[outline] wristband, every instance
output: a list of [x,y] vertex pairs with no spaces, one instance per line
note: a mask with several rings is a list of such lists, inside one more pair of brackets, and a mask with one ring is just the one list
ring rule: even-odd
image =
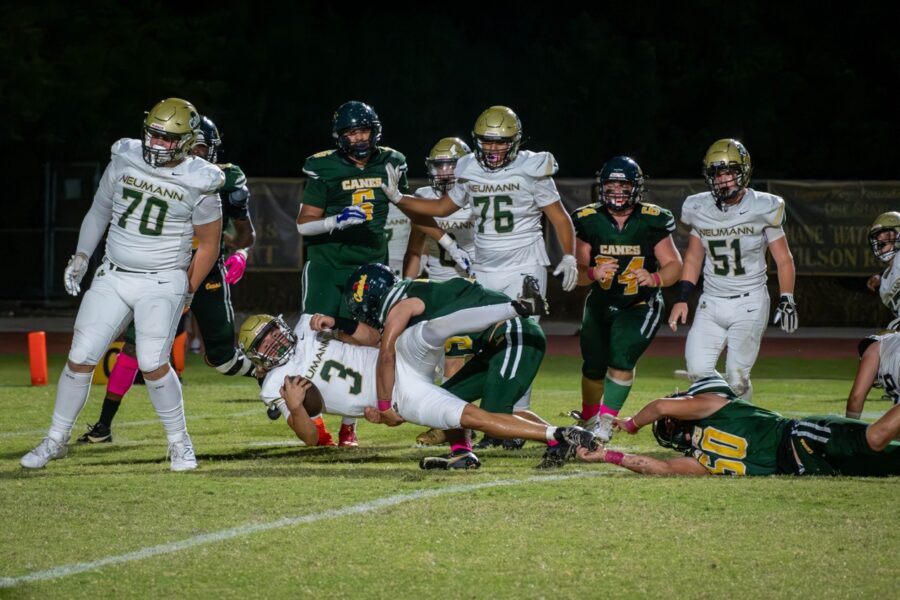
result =
[[377,407],[379,411],[383,412],[391,409],[392,408],[391,403],[389,400],[378,400],[377,403]]
[[690,296],[696,287],[697,285],[687,280],[682,280],[678,282],[677,289],[676,302],[688,302]]
[[595,277],[594,276],[595,268],[593,267],[588,267],[587,272],[588,276],[591,281],[596,281]]
[[636,434],[639,428],[634,422],[633,418],[630,417],[621,423],[621,428],[629,434]]
[[625,455],[621,452],[615,451],[607,451],[605,455],[604,462],[617,465],[621,465],[623,461]]
[[651,274],[653,278],[655,283],[655,287],[662,287],[662,282],[660,274],[657,272],[655,272]]
[[349,335],[353,335],[358,328],[359,322],[355,320],[345,317],[339,316],[334,318],[335,322],[334,328],[339,330]]

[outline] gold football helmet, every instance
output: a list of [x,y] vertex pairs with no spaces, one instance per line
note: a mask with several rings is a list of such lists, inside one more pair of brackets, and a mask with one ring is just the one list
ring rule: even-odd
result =
[[[503,167],[515,160],[522,138],[522,125],[520,119],[510,108],[503,106],[492,106],[483,112],[476,121],[472,132],[477,160],[486,168],[490,170],[495,170]],[[490,143],[493,147],[486,151],[484,147],[484,143]]]
[[[238,338],[240,348],[251,362],[262,369],[269,370],[286,363],[294,353],[297,341],[297,336],[280,315],[276,317],[268,314],[258,314],[247,317],[240,327]],[[274,331],[274,335],[270,337],[269,334]]]
[[[735,197],[749,185],[752,172],[751,156],[742,143],[734,139],[719,139],[709,147],[703,160],[703,176],[720,209],[723,203]],[[716,182],[716,175],[724,170],[734,175],[733,179],[723,182]]]
[[870,228],[868,238],[872,251],[875,257],[883,262],[890,262],[893,258],[897,251],[898,238],[900,238],[900,212],[892,211],[881,214],[877,217]]
[[459,158],[471,152],[469,147],[462,139],[455,137],[445,137],[438,141],[432,149],[425,161],[427,171],[431,185],[437,192],[443,193],[450,189],[455,182],[455,175],[454,170]]
[[188,101],[177,98],[168,98],[158,103],[147,113],[143,123],[142,140],[143,158],[150,166],[157,167],[182,159],[188,155],[195,139],[195,130],[200,126],[201,118],[195,107]]

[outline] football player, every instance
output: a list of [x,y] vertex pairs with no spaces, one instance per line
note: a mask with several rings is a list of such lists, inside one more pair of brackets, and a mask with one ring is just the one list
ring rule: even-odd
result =
[[[225,182],[219,192],[223,215],[223,232],[216,264],[195,293],[191,306],[191,312],[196,318],[204,343],[206,363],[225,375],[254,377],[255,367],[235,346],[234,310],[231,303],[230,286],[236,284],[243,276],[249,251],[255,241],[255,232],[249,213],[249,191],[244,173],[236,164],[217,164],[222,140],[218,128],[210,118],[202,115],[191,154],[219,166],[225,176]],[[132,322],[124,334],[125,343],[110,374],[105,396],[98,421],[76,440],[80,443],[103,443],[112,441],[111,425],[123,398],[134,383],[138,369],[135,348],[135,330]],[[237,249],[225,259],[226,245]],[[235,233],[231,235],[224,231],[230,222]]]
[[[168,361],[178,320],[217,260],[222,224],[221,202],[217,192],[226,180],[222,170],[190,153],[201,118],[192,103],[173,97],[156,104],[144,118],[141,140],[121,139],[112,146],[112,158],[101,179],[90,210],[81,224],[77,247],[63,274],[67,293],[77,295],[90,258],[101,238],[108,230],[105,255],[80,306],[68,359],[59,381],[51,425],[46,439],[20,459],[23,468],[42,468],[52,459],[65,457],[71,429],[89,394],[93,370],[111,343],[133,319],[135,324],[137,361],[147,383],[147,391],[167,434],[173,472],[197,468],[196,456],[185,423],[181,385]],[[196,253],[191,253],[192,235],[197,239]]]
[[876,386],[883,389],[886,397],[896,404],[900,403],[900,389],[897,384],[900,380],[900,335],[892,332],[886,334],[869,336],[861,341],[858,348],[860,361],[854,382],[848,397],[846,408],[846,417],[856,419],[860,418],[868,394],[872,387]]
[[898,263],[893,260],[897,252],[898,238],[900,238],[900,213],[891,211],[881,214],[876,218],[871,227],[868,236],[868,240],[874,256],[887,266],[882,274],[872,275],[867,282],[868,288],[872,291],[878,292],[884,304],[896,318],[886,327],[890,329],[897,329],[900,324],[900,268],[895,267]]
[[686,343],[686,360],[689,377],[694,381],[714,373],[720,352],[727,347],[726,378],[737,394],[749,401],[753,397],[750,376],[769,317],[769,299],[766,283],[766,248],[771,253],[777,268],[780,296],[774,320],[786,333],[793,333],[798,325],[797,306],[794,300],[795,266],[782,226],[784,222],[784,200],[780,197],[748,188],[752,170],[750,154],[738,140],[724,139],[712,143],[703,160],[703,175],[710,191],[690,196],[683,203],[681,219],[691,232],[676,300],[669,317],[669,325],[674,332],[679,322],[686,323],[688,312],[688,299],[695,288],[702,268],[704,279],[703,291]]
[[[389,202],[381,187],[387,179],[387,170],[391,169],[395,176],[397,189],[408,192],[406,159],[400,152],[380,145],[383,124],[372,107],[358,100],[343,103],[335,112],[332,121],[332,135],[337,148],[317,153],[307,159],[303,169],[308,178],[297,220],[297,230],[304,238],[306,261],[303,268],[301,312],[308,314],[320,313],[336,317],[348,317],[342,298],[345,283],[357,267],[365,264],[386,262],[388,253],[386,227]],[[345,419],[339,433],[339,446],[356,447],[355,419]],[[437,228],[431,219],[431,234],[442,240],[460,261],[468,261],[467,257],[461,255],[457,246]]]
[[638,164],[627,156],[617,156],[606,162],[598,173],[598,196],[593,204],[574,210],[572,216],[578,238],[579,284],[591,286],[585,305],[580,336],[582,358],[582,411],[577,415],[585,427],[594,432],[603,443],[608,442],[613,432],[613,419],[621,409],[632,387],[636,362],[656,336],[664,309],[661,288],[675,283],[681,275],[682,260],[671,236],[676,226],[671,211],[642,201],[645,178]]
[[812,416],[794,420],[751,404],[739,398],[719,375],[696,381],[684,396],[654,400],[627,420],[617,420],[616,427],[633,435],[646,425],[651,425],[658,444],[684,452],[684,457],[665,460],[645,456],[628,454],[604,448],[591,452],[580,449],[576,452],[583,460],[616,464],[637,473],[660,475],[824,475],[879,476],[900,475],[900,442],[894,441],[900,432],[900,404],[873,423],[833,416]]

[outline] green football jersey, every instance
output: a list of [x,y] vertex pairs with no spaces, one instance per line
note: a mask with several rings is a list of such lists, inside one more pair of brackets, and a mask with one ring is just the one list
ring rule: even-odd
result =
[[421,299],[425,306],[424,312],[410,319],[409,326],[425,321],[445,316],[464,309],[497,304],[509,303],[510,299],[505,294],[484,288],[477,282],[458,277],[439,282],[423,279],[404,279],[395,284],[385,296],[379,312],[379,319],[383,324],[391,308],[401,300],[412,297]]
[[408,193],[409,189],[406,174],[406,159],[401,153],[386,147],[377,147],[377,151],[372,155],[366,165],[361,167],[342,156],[337,150],[329,150],[313,155],[306,160],[303,170],[308,177],[302,203],[324,209],[325,217],[339,214],[345,207],[359,204],[367,214],[366,223],[320,235],[304,237],[307,260],[339,268],[350,268],[366,264],[387,262],[387,240],[385,229],[390,202],[380,186],[387,181],[385,166],[389,164],[400,167],[403,172],[398,186],[401,192]]
[[654,252],[655,245],[675,230],[675,221],[671,212],[655,205],[644,203],[635,203],[633,212],[620,230],[606,207],[598,204],[592,204],[577,209],[571,213],[577,237],[591,246],[591,262],[596,266],[613,259],[618,259],[618,268],[614,276],[604,282],[595,281],[592,285],[592,298],[597,298],[607,305],[622,309],[660,294],[658,289],[639,285],[633,271],[642,268],[652,272],[658,270],[658,264]]
[[[240,167],[234,164],[216,164],[223,172],[225,176],[225,182],[218,192],[220,198],[222,210],[222,235],[220,239],[220,245],[219,256],[225,256],[225,236],[233,220],[238,219],[245,220],[249,218],[249,193],[241,191],[247,183],[246,177]],[[196,250],[197,242],[195,237],[192,250]]]

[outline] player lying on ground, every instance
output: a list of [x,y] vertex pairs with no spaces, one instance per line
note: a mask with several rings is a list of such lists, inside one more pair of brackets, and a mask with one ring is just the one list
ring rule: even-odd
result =
[[879,476],[900,475],[900,442],[894,441],[900,433],[900,404],[873,423],[833,416],[812,416],[795,420],[753,405],[739,398],[722,378],[710,377],[697,381],[684,396],[654,400],[632,417],[615,423],[620,430],[633,434],[649,424],[659,444],[686,453],[683,457],[665,460],[639,455],[627,454],[604,448],[591,452],[578,449],[579,458],[591,462],[609,462],[642,474],[669,475],[769,475],[773,474]]
[[884,389],[886,396],[890,397],[895,405],[900,403],[900,390],[897,385],[900,375],[900,335],[892,332],[884,335],[870,336],[861,341],[859,345],[860,362],[855,379],[848,398],[846,408],[846,417],[856,419],[860,418],[868,394],[872,387],[876,385]]

